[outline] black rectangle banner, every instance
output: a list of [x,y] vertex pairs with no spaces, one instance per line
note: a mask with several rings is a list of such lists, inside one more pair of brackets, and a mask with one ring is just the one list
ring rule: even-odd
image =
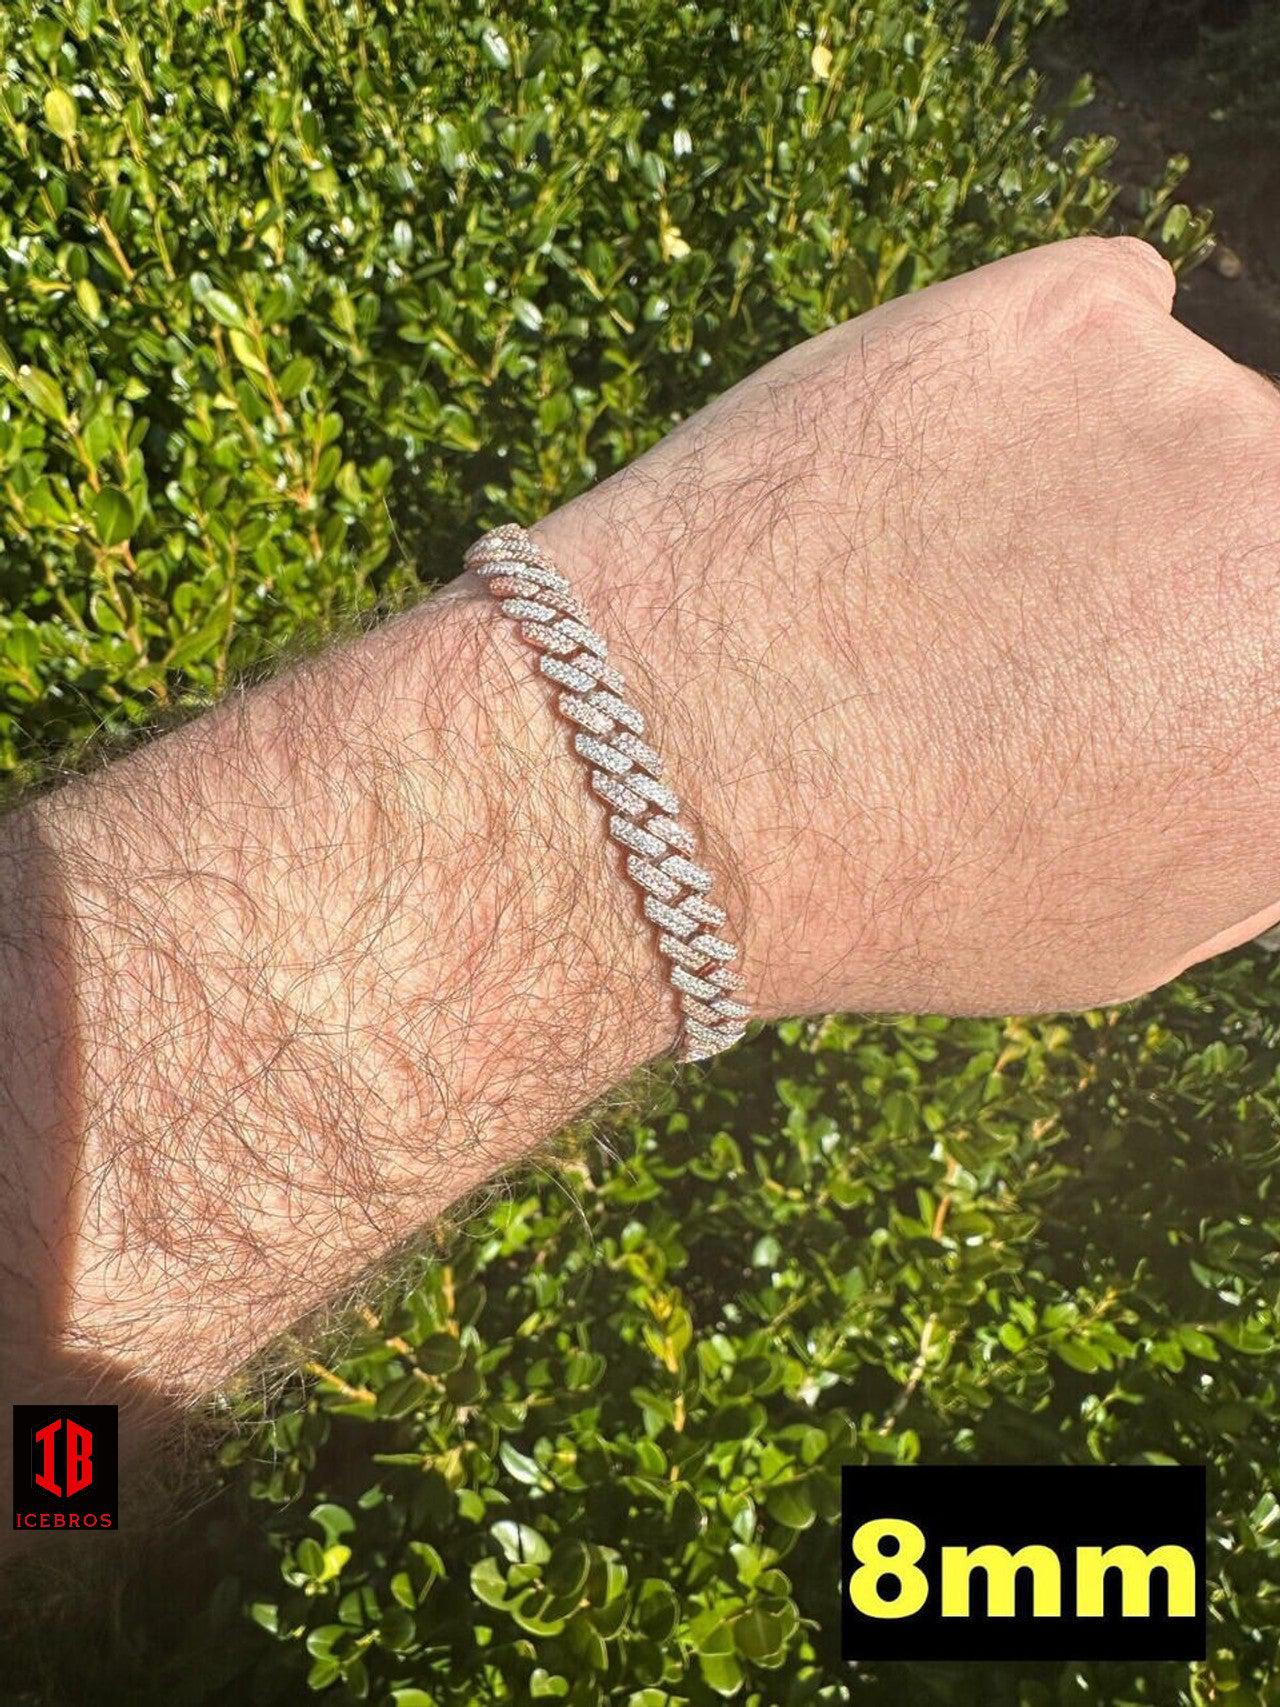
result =
[[21,1530],[48,1529],[79,1532],[109,1530],[118,1528],[118,1409],[110,1404],[13,1405],[13,1528]]
[[1197,1659],[1205,1655],[1206,1473],[1201,1466],[913,1466],[844,1468],[842,1494],[842,1636],[845,1659]]

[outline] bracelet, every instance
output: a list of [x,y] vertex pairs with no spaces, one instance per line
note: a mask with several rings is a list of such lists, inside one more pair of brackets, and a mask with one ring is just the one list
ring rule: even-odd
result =
[[627,698],[624,677],[608,660],[606,643],[596,632],[568,582],[523,527],[509,523],[486,534],[466,551],[465,565],[482,579],[505,615],[517,622],[522,638],[540,652],[539,671],[559,688],[557,709],[575,727],[574,748],[589,769],[591,789],[609,807],[608,834],[625,852],[625,871],[643,894],[643,915],[658,932],[656,947],[668,963],[668,976],[683,1023],[677,1055],[682,1062],[704,1059],[732,1046],[743,1036],[750,1009],[732,996],[745,982],[728,964],[738,957],[738,948],[716,933],[727,922],[724,910],[708,898],[713,877],[693,859],[697,846],[689,829],[679,821],[680,800],[662,779],[662,758],[644,741],[645,719]]

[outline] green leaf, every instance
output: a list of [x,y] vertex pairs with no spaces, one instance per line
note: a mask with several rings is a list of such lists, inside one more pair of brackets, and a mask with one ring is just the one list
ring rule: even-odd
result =
[[810,1527],[816,1517],[811,1486],[807,1479],[780,1484],[770,1489],[765,1496],[765,1505],[770,1516],[790,1529],[802,1531]]
[[332,1580],[340,1575],[342,1570],[349,1561],[352,1555],[351,1549],[343,1543],[333,1543],[325,1547],[323,1554],[323,1566],[318,1579],[323,1582]]
[[291,401],[299,395],[312,383],[316,370],[316,364],[307,358],[297,357],[286,364],[279,376],[277,383],[278,393],[284,401]]
[[447,1575],[444,1561],[439,1551],[431,1544],[417,1539],[409,1542],[410,1551],[416,1556],[432,1577]]
[[60,47],[64,38],[64,27],[57,19],[48,17],[37,17],[31,23],[31,41],[35,52],[43,58],[52,58]]
[[94,497],[92,507],[95,529],[100,542],[107,547],[118,545],[128,539],[133,530],[133,510],[127,496],[116,487],[105,486]]
[[336,1643],[350,1639],[352,1634],[350,1628],[342,1624],[333,1623],[316,1626],[308,1634],[306,1640],[306,1649],[313,1658],[329,1657]]
[[356,1526],[355,1520],[347,1509],[340,1505],[328,1502],[322,1502],[311,1508],[310,1519],[322,1529],[326,1544],[331,1544],[344,1535],[352,1532]]
[[441,1333],[427,1336],[417,1346],[416,1361],[420,1369],[432,1375],[445,1375],[457,1368],[463,1360],[464,1350],[459,1338],[453,1334]]
[[[263,376],[269,376],[270,371],[266,363],[258,352],[256,345],[247,333],[235,327],[230,334],[230,343],[233,351],[242,365],[248,370]],[[210,297],[206,297],[206,305],[210,304]]]
[[508,1442],[503,1442],[498,1452],[501,1462],[510,1475],[517,1481],[527,1485],[537,1486],[543,1481],[543,1473],[535,1460],[520,1452]]
[[429,1388],[418,1374],[414,1373],[392,1381],[378,1393],[376,1408],[378,1416],[391,1419],[407,1416],[428,1402]]
[[551,1548],[540,1534],[530,1526],[508,1519],[504,1519],[492,1525],[491,1532],[508,1559],[516,1563],[542,1563],[551,1558]]
[[1164,218],[1161,234],[1163,241],[1167,244],[1176,244],[1185,234],[1191,221],[1191,209],[1184,204],[1178,203],[1170,207]]
[[733,1620],[732,1628],[734,1644],[739,1652],[750,1661],[763,1664],[775,1660],[782,1651],[789,1633],[787,1625],[782,1616],[753,1606]]
[[734,1646],[731,1625],[716,1607],[712,1607],[699,1614],[689,1628],[689,1637],[696,1652],[705,1657],[731,1655]]
[[1199,1328],[1191,1324],[1182,1324],[1178,1330],[1178,1336],[1181,1343],[1191,1354],[1205,1361],[1218,1361],[1220,1357],[1218,1346],[1212,1337]]
[[511,64],[511,53],[505,37],[489,26],[482,31],[480,41],[482,50],[488,60],[499,70],[508,70]]
[[566,1618],[573,1609],[565,1607],[549,1594],[534,1588],[524,1592],[510,1607],[511,1615],[519,1627],[537,1636],[546,1637],[558,1635],[564,1629]]
[[405,1652],[413,1647],[417,1638],[415,1621],[407,1609],[397,1606],[384,1612],[379,1621],[379,1640],[381,1645],[396,1653]]
[[1053,1350],[1061,1360],[1072,1368],[1083,1373],[1093,1373],[1100,1368],[1099,1358],[1090,1346],[1078,1340],[1062,1340],[1053,1342]]
[[280,1609],[275,1603],[258,1601],[249,1604],[248,1613],[251,1620],[272,1635],[280,1634]]
[[315,1661],[308,1672],[306,1681],[309,1689],[318,1692],[327,1688],[341,1676],[341,1662],[330,1656]]
[[78,105],[72,94],[60,85],[54,85],[45,94],[43,104],[45,122],[52,133],[64,142],[69,142],[76,136],[78,128]]
[[534,76],[554,61],[561,47],[561,36],[553,29],[544,31],[534,39],[525,58],[523,68],[526,76]]
[[77,301],[82,310],[90,320],[96,321],[100,317],[102,310],[101,296],[96,287],[88,277],[83,277],[76,281],[75,292]]
[[248,332],[249,323],[243,309],[225,292],[216,288],[210,288],[202,295],[201,302],[213,318],[223,325],[241,332]]
[[725,1698],[731,1698],[739,1693],[744,1683],[744,1676],[740,1662],[731,1653],[720,1655],[699,1655],[699,1665],[705,1682],[717,1694]]
[[457,405],[448,404],[440,412],[438,418],[438,430],[441,441],[452,448],[475,452],[482,448],[482,440],[477,432],[473,418]]
[[52,376],[38,368],[27,367],[19,371],[17,383],[25,396],[46,417],[64,426],[69,422],[69,413],[65,397],[59,384]]
[[462,146],[457,127],[447,120],[441,119],[435,124],[435,132],[437,155],[445,171],[451,176],[457,174],[465,163],[465,152]]
[[204,623],[173,645],[168,656],[168,665],[171,670],[186,669],[221,648],[227,632],[227,616],[223,610],[214,610]]
[[487,1555],[472,1566],[470,1574],[471,1587],[476,1596],[487,1605],[497,1608],[506,1608],[510,1599],[510,1590],[496,1560]]
[[634,1614],[636,1625],[649,1639],[661,1643],[667,1641],[674,1633],[679,1622],[680,1604],[677,1596],[669,1583],[652,1577],[645,1581],[637,1597]]

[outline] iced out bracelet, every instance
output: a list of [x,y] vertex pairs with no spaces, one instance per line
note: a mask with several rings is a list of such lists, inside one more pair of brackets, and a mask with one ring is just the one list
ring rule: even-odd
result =
[[607,648],[564,576],[523,528],[508,524],[491,531],[470,547],[464,561],[485,583],[504,615],[515,621],[524,640],[539,652],[538,669],[557,689],[557,709],[574,728],[574,748],[589,770],[591,788],[609,809],[608,834],[624,850],[626,874],[643,894],[643,915],[656,930],[656,947],[663,957],[683,1025],[678,1055],[685,1062],[706,1058],[732,1046],[743,1036],[749,1009],[734,997],[744,981],[731,967],[739,950],[718,933],[727,921],[724,911],[710,899],[712,877],[695,859],[696,841],[680,818],[680,799],[662,780],[662,758],[644,741],[644,717],[629,701],[623,676],[607,660]]

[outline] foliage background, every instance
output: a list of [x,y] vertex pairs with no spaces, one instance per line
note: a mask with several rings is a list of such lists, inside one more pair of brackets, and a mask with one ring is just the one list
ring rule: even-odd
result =
[[[420,1707],[540,1700],[650,1707],[853,1701],[1254,1704],[1276,1700],[1276,1114],[1280,984],[1265,955],[1251,950],[1135,1009],[1058,1021],[830,1020],[767,1030],[711,1071],[659,1086],[600,1148],[580,1138],[559,1167],[518,1176],[263,1407],[248,1383],[225,1395],[220,1496],[123,1572],[90,1620],[72,1587],[10,1651],[4,1699],[210,1703],[327,1698]],[[1107,142],[1062,142],[1025,63],[1028,33],[1053,4],[1006,0],[976,32],[958,0],[758,1],[735,7],[638,0],[481,4],[461,16],[440,0],[13,0],[0,16],[0,526],[0,760],[15,783],[215,695],[233,675],[449,568],[481,525],[538,512],[633,456],[698,403],[797,338],[894,295],[1028,244],[1108,226]],[[841,1462],[938,1460],[1211,1463],[1212,1658],[1204,1667],[847,1667],[837,1657],[835,1496]],[[1180,263],[1199,252],[1205,226],[1174,200],[1177,168],[1144,194],[1142,224]]]
[[1100,61],[1126,103],[1167,135],[1176,135],[1194,158],[1189,190],[1214,204],[1226,241],[1243,241],[1254,276],[1280,278],[1280,234],[1274,212],[1280,203],[1280,10],[1272,0],[1072,0],[1062,30],[1054,30],[1069,60]]

